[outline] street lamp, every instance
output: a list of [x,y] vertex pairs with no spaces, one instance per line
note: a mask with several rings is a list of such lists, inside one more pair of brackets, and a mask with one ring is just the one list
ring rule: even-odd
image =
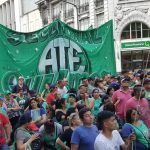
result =
[[[79,23],[78,14],[79,16],[78,10],[78,6],[76,4],[66,1],[68,0],[63,0],[63,2],[67,3],[74,6],[75,10],[74,8],[75,15],[76,13],[76,19],[77,23],[76,21],[77,25],[76,23],[77,26],[78,31],[79,29]],[[77,12],[75,12],[75,11],[76,11]]]

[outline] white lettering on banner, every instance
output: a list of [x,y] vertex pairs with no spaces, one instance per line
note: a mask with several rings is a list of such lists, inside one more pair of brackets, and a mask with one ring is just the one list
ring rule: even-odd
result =
[[[81,64],[80,65],[77,70],[73,69],[75,68],[75,64],[78,63],[78,64],[81,63],[80,60],[81,57],[75,57],[77,54],[81,54],[85,55],[81,48],[74,42],[64,38],[56,38],[48,43],[48,44],[44,50],[41,56],[39,63],[39,72],[42,73],[46,73],[46,66],[51,66],[52,68],[52,72],[58,72],[59,69],[69,69],[70,71],[83,72],[85,71],[85,65]],[[51,58],[47,58],[46,60],[47,55],[50,51],[50,54]],[[68,67],[70,68],[66,68],[66,63],[68,63]],[[75,51],[75,56],[74,54]],[[59,52],[58,50],[59,48]],[[68,53],[67,51],[68,49]]]

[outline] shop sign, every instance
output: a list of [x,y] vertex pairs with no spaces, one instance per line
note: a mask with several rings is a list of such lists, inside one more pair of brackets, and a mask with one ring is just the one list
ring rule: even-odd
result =
[[136,42],[129,42],[121,43],[121,47],[125,49],[128,48],[135,48],[146,47],[150,47],[150,41],[140,41]]

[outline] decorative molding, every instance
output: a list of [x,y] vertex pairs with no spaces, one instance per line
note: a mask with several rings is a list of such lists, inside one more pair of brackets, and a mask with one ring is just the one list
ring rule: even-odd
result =
[[150,29],[150,22],[146,21],[149,20],[150,20],[150,16],[149,16],[146,14],[136,9],[136,10],[133,11],[128,14],[129,15],[123,16],[122,20],[120,20],[116,29],[115,30],[116,36],[116,40],[120,41],[120,37],[123,30],[129,23],[137,21],[142,22],[148,26]]
[[138,15],[138,13],[142,13],[143,15],[150,16],[150,8],[146,7],[148,6],[134,7],[126,8],[122,8],[122,5],[117,5],[114,12],[115,22],[115,30],[117,30],[118,26],[123,19],[129,16],[131,16],[129,15],[133,13],[131,12],[137,12],[137,17]]

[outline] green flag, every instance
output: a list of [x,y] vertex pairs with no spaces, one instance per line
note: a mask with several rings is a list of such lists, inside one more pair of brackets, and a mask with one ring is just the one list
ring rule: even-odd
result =
[[1,71],[0,78],[1,83],[0,88],[1,92],[8,90],[16,83],[17,76],[23,75],[26,79],[26,83],[32,88],[38,91],[41,91],[45,83],[46,82],[53,83],[60,79],[64,77],[68,78],[70,83],[70,87],[77,87],[79,83],[81,77],[92,76],[100,76],[106,72],[114,74],[116,73],[115,60],[114,49],[113,30],[112,21],[108,22],[96,29],[91,29],[84,31],[75,30],[59,20],[57,20],[49,25],[37,31],[28,33],[23,33],[14,31],[0,25],[0,73]]

